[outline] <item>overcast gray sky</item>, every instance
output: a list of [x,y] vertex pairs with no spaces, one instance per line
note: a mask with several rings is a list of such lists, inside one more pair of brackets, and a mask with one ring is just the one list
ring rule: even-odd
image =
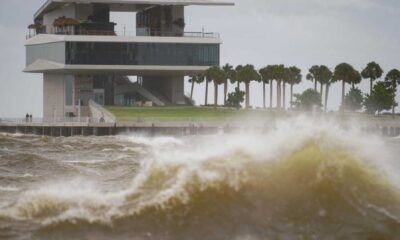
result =
[[[301,68],[304,76],[310,66],[316,64],[324,64],[333,69],[338,63],[348,62],[360,71],[369,61],[378,61],[386,72],[393,68],[400,68],[400,0],[236,0],[236,7],[214,7],[192,6],[186,8],[186,31],[201,31],[202,27],[207,31],[220,32],[223,39],[221,55],[221,64],[228,62],[234,65],[252,63],[258,68],[271,64],[295,65]],[[24,43],[28,25],[33,22],[33,14],[45,0],[2,0],[0,6],[0,117],[22,117],[27,111],[35,116],[42,116],[42,75],[21,73],[25,63],[25,54]],[[133,14],[112,14],[112,19],[118,23],[120,28],[125,25],[128,30],[133,30]],[[262,106],[262,90],[260,84],[253,83],[251,89],[251,103],[255,106]],[[340,84],[335,84],[331,90],[328,109],[337,109],[340,99]],[[195,98],[198,103],[204,103],[204,86],[196,86]],[[302,84],[295,88],[295,93],[314,86],[305,79]],[[364,92],[369,89],[366,81],[360,85]],[[186,83],[186,92],[190,92],[190,86]],[[212,88],[209,95],[212,102]]]

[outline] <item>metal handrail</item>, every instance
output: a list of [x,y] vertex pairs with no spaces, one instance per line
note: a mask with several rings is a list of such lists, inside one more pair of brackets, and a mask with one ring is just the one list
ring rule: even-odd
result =
[[219,33],[209,32],[184,32],[181,34],[174,32],[165,32],[161,31],[153,32],[144,32],[144,34],[139,34],[136,32],[127,31],[123,31],[89,30],[80,30],[76,31],[64,30],[52,30],[44,32],[36,33],[30,33],[26,35],[26,39],[29,39],[38,35],[43,34],[65,35],[69,35],[100,36],[136,36],[141,37],[139,36],[150,37],[185,37],[208,38],[220,38]]
[[[110,123],[115,123],[117,120],[115,116],[102,106],[97,103],[91,99],[90,101],[89,99],[89,106],[91,111],[97,111],[98,114],[99,112],[100,117],[97,116],[97,120],[100,122],[102,122],[100,119],[103,118],[103,122],[107,122]],[[92,119],[94,119],[94,117],[92,114]]]
[[8,124],[27,125],[32,125],[53,124],[74,124],[72,123],[80,124],[97,123],[101,123],[99,119],[88,117],[65,117],[63,118],[32,118],[32,120],[28,118],[29,119],[23,118],[0,118],[0,124]]

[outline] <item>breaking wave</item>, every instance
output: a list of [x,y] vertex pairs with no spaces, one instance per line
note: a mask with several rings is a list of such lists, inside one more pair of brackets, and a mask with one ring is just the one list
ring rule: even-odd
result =
[[79,228],[79,223],[102,227],[134,229],[139,233],[152,232],[155,239],[162,237],[169,239],[234,239],[289,239],[293,236],[317,237],[352,236],[367,239],[374,236],[385,237],[400,234],[400,200],[398,175],[386,161],[388,152],[383,141],[376,137],[363,134],[355,129],[343,130],[333,122],[302,118],[297,118],[277,124],[275,128],[265,135],[250,135],[240,134],[176,139],[172,138],[152,139],[130,137],[126,140],[152,147],[151,154],[141,161],[140,169],[128,187],[120,191],[103,191],[101,187],[84,179],[76,179],[69,182],[43,183],[41,187],[23,193],[14,204],[0,211],[0,215],[15,219],[33,221],[43,225],[44,231],[68,225]]

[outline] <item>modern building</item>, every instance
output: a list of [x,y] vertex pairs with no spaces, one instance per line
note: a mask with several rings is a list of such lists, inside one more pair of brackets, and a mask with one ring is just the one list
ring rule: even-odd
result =
[[[219,65],[221,40],[219,34],[204,32],[185,32],[185,7],[190,5],[233,6],[232,2],[212,0],[47,0],[34,15],[34,23],[30,25],[26,43],[26,67],[23,72],[43,73],[43,119],[59,119],[67,117],[90,116],[89,103],[91,99],[101,105],[133,105],[144,102],[159,106],[192,104],[184,94],[184,77],[204,71],[210,66]],[[110,12],[136,12],[136,33],[116,32],[116,24],[110,21]],[[137,76],[138,81],[133,84],[128,76]]]

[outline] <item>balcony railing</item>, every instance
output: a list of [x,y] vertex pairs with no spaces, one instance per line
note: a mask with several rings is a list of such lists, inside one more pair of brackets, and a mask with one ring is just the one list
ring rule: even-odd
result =
[[45,31],[38,33],[30,33],[26,35],[26,39],[29,39],[37,35],[44,34],[67,35],[75,35],[98,36],[137,36],[160,37],[183,37],[204,38],[218,38],[220,37],[219,33],[207,32],[187,32],[181,33],[171,32],[151,31],[153,32],[145,31],[110,31],[94,30],[90,30],[68,31],[69,30],[63,31],[58,30],[56,31],[49,31],[45,32]]

